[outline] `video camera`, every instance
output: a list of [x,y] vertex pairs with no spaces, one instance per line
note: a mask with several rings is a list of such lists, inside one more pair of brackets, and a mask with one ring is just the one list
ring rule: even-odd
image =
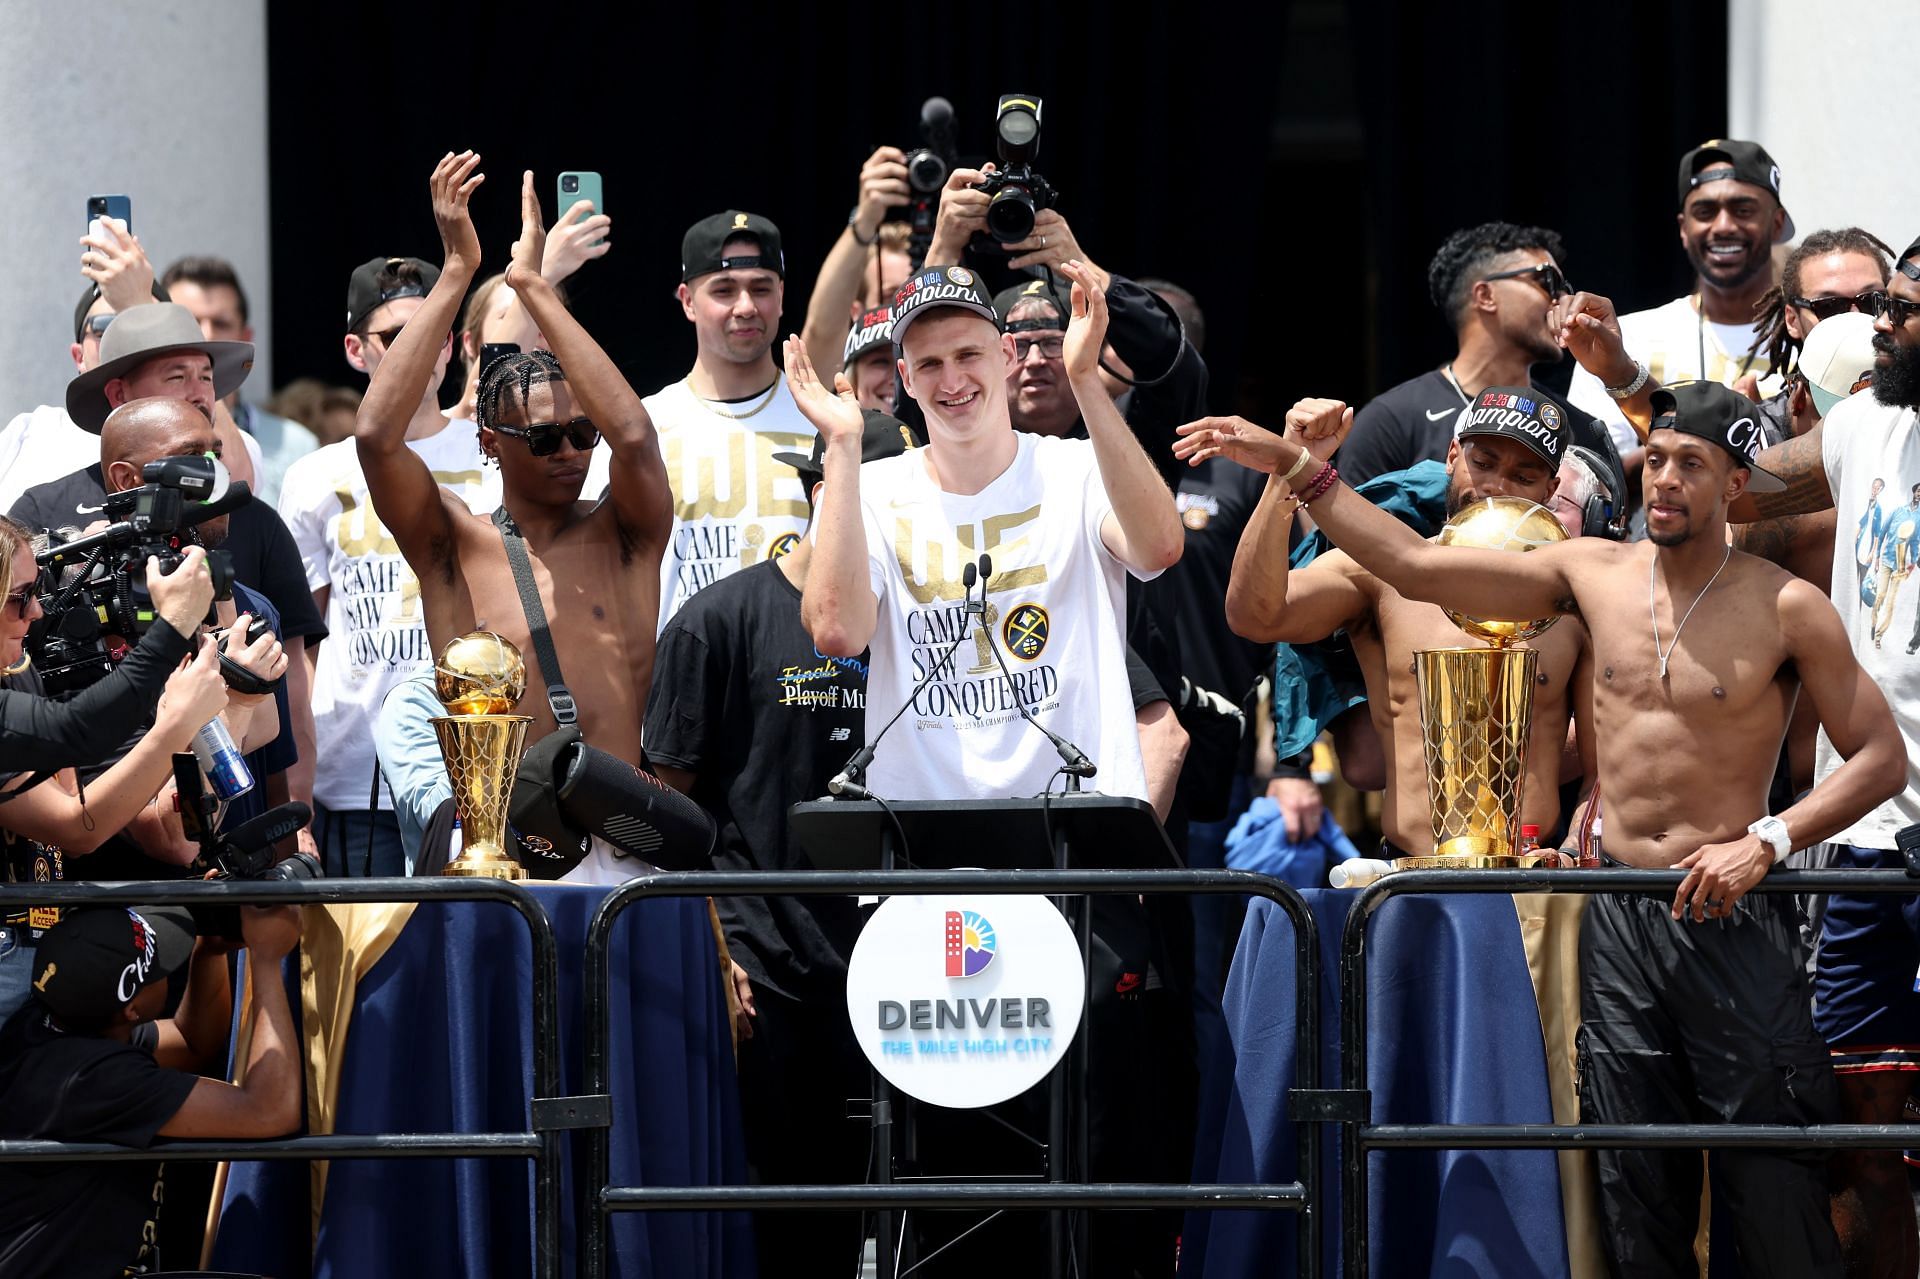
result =
[[996,171],[988,174],[974,187],[992,196],[987,213],[988,234],[974,236],[971,247],[978,251],[1005,253],[1005,245],[1021,242],[1032,235],[1037,212],[1055,206],[1059,192],[1031,166],[1040,148],[1042,102],[1037,96],[1010,94],[1001,96],[996,110],[996,145],[999,164]]
[[[121,653],[108,651],[108,635],[132,644],[156,617],[145,589],[145,561],[155,556],[166,573],[178,568],[184,547],[198,542],[192,528],[234,510],[252,499],[245,482],[232,482],[220,460],[202,454],[161,458],[142,467],[143,486],[106,496],[101,511],[114,523],[99,532],[65,541],[49,532],[50,544],[35,556],[40,573],[37,588],[45,615],[33,624],[26,643],[47,694],[58,695],[89,686],[109,672]],[[231,599],[234,571],[226,551],[209,550],[207,557],[217,599]]]
[[953,125],[953,109],[947,98],[935,96],[925,100],[920,112],[922,146],[906,157],[909,185],[914,195],[909,210],[910,237],[909,248],[912,270],[917,273],[924,263],[934,232],[941,192],[953,167],[957,164]]
[[[323,867],[312,855],[299,851],[281,859],[273,846],[308,824],[312,815],[309,805],[298,802],[284,803],[225,832],[216,830],[220,802],[205,786],[197,757],[184,753],[173,756],[173,769],[183,829],[200,850],[192,869],[209,880],[294,881],[324,877]],[[196,928],[203,934],[238,940],[242,937],[237,907],[195,907]]]

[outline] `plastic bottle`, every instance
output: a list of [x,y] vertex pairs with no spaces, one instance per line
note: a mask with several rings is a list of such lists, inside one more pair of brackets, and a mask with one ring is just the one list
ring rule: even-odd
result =
[[1337,889],[1355,889],[1364,887],[1396,869],[1391,862],[1379,859],[1353,858],[1335,864],[1329,871],[1330,886]]
[[1521,837],[1518,855],[1523,858],[1535,858],[1533,865],[1551,867],[1557,865],[1557,856],[1543,852],[1540,840],[1540,826],[1528,823],[1521,826]]

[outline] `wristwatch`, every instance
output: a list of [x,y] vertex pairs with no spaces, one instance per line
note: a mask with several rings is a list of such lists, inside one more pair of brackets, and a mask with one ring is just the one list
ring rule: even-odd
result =
[[1617,401],[1625,401],[1633,397],[1646,383],[1650,375],[1646,362],[1635,359],[1634,363],[1635,367],[1635,377],[1622,387],[1606,386],[1602,387],[1610,397]]
[[1747,830],[1773,849],[1773,864],[1779,864],[1787,858],[1792,850],[1792,840],[1785,822],[1778,816],[1769,815],[1751,824]]

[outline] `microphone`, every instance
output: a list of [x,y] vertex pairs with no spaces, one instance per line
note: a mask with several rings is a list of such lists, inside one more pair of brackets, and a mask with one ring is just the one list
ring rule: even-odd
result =
[[293,834],[308,824],[313,814],[307,804],[295,801],[282,804],[223,833],[223,838],[237,853],[250,853],[269,846]]
[[921,123],[924,129],[931,131],[943,130],[951,126],[954,112],[951,103],[943,97],[935,96],[924,101],[921,111]]
[[[1097,773],[1097,767],[1078,746],[1040,724],[1023,699],[1017,696],[1013,698],[1018,713],[1053,745],[1063,764],[1061,771],[1074,778],[1093,778]],[[988,643],[1003,674],[1009,681],[1009,692],[1014,688],[1010,674],[990,627],[985,630]],[[991,556],[982,553],[979,560],[983,608],[985,603],[986,585],[992,574]]]
[[[947,667],[959,645],[966,639],[971,628],[964,622],[939,662],[929,667],[910,692],[908,698],[869,743],[864,744],[828,782],[828,790],[834,797],[865,800],[875,798],[863,785],[866,768],[872,763],[881,740],[911,705],[923,685]],[[985,583],[974,563],[963,564],[963,619],[981,615],[984,609]],[[976,604],[972,593],[977,580],[981,587],[981,600]]]

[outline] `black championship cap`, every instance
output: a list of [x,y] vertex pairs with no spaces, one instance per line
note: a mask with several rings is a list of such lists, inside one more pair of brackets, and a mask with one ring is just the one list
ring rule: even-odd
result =
[[[684,235],[682,247],[682,283],[703,275],[731,269],[767,269],[784,278],[784,259],[779,229],[767,218],[740,211],[728,210],[697,221]],[[728,257],[722,253],[726,242],[736,236],[751,237],[759,243],[759,253],[738,253]]]
[[1557,471],[1569,441],[1569,430],[1564,414],[1557,404],[1530,388],[1495,386],[1484,389],[1461,415],[1456,437],[1491,436],[1515,440],[1537,454]]
[[[1712,139],[1688,152],[1681,158],[1678,177],[1679,203],[1683,209],[1691,192],[1697,187],[1713,181],[1730,179],[1752,185],[1770,192],[1778,203],[1781,195],[1780,169],[1766,150],[1757,143],[1738,140]],[[1794,239],[1795,229],[1791,215],[1787,215],[1776,243]]]
[[848,333],[844,346],[843,369],[849,368],[867,353],[892,346],[893,320],[891,307],[881,306],[864,312]]
[[[1068,301],[1042,276],[1005,289],[994,297],[993,306],[1002,319],[1003,330],[1009,332],[1033,330],[1066,330],[1072,312]],[[1040,301],[1051,305],[1056,313],[1056,318],[1030,317],[1015,321],[1009,319],[1015,307],[1026,301]]]
[[1920,239],[1916,239],[1900,255],[1895,264],[1898,270],[1910,279],[1920,283],[1920,264],[1914,260],[1920,257]]
[[1655,390],[1650,397],[1654,415],[1650,430],[1668,429],[1705,439],[1727,450],[1739,465],[1752,471],[1747,490],[1753,492],[1780,492],[1787,486],[1780,478],[1754,464],[1762,443],[1757,407],[1744,396],[1714,381],[1686,381]]
[[[437,280],[440,272],[438,267],[417,258],[375,257],[355,269],[350,278],[347,300],[347,330],[351,332],[370,314],[382,304],[400,298],[426,296]],[[420,279],[395,283],[385,289],[381,288],[381,276],[399,268],[404,264],[410,264],[418,273]]]
[[904,282],[896,294],[891,308],[893,315],[893,342],[896,349],[902,349],[904,332],[915,317],[929,310],[944,307],[956,307],[979,315],[999,327],[998,315],[981,281],[971,270],[959,265],[927,269]]
[[196,935],[191,915],[184,907],[101,907],[71,909],[40,938],[35,951],[33,991],[61,1021],[89,1025],[107,1022],[148,985],[165,979],[188,962]]
[[[88,311],[101,296],[98,285],[89,285],[84,292],[75,310],[74,323],[74,339],[77,343],[83,339]],[[170,295],[156,278],[152,285],[151,292],[155,301],[164,302],[170,301]]]
[[[876,410],[863,410],[862,464],[897,455],[921,446],[909,427],[894,417]],[[771,453],[772,460],[792,466],[799,474],[804,487],[810,493],[813,486],[824,478],[823,460],[826,443],[825,436],[816,436],[809,456],[791,452]]]

